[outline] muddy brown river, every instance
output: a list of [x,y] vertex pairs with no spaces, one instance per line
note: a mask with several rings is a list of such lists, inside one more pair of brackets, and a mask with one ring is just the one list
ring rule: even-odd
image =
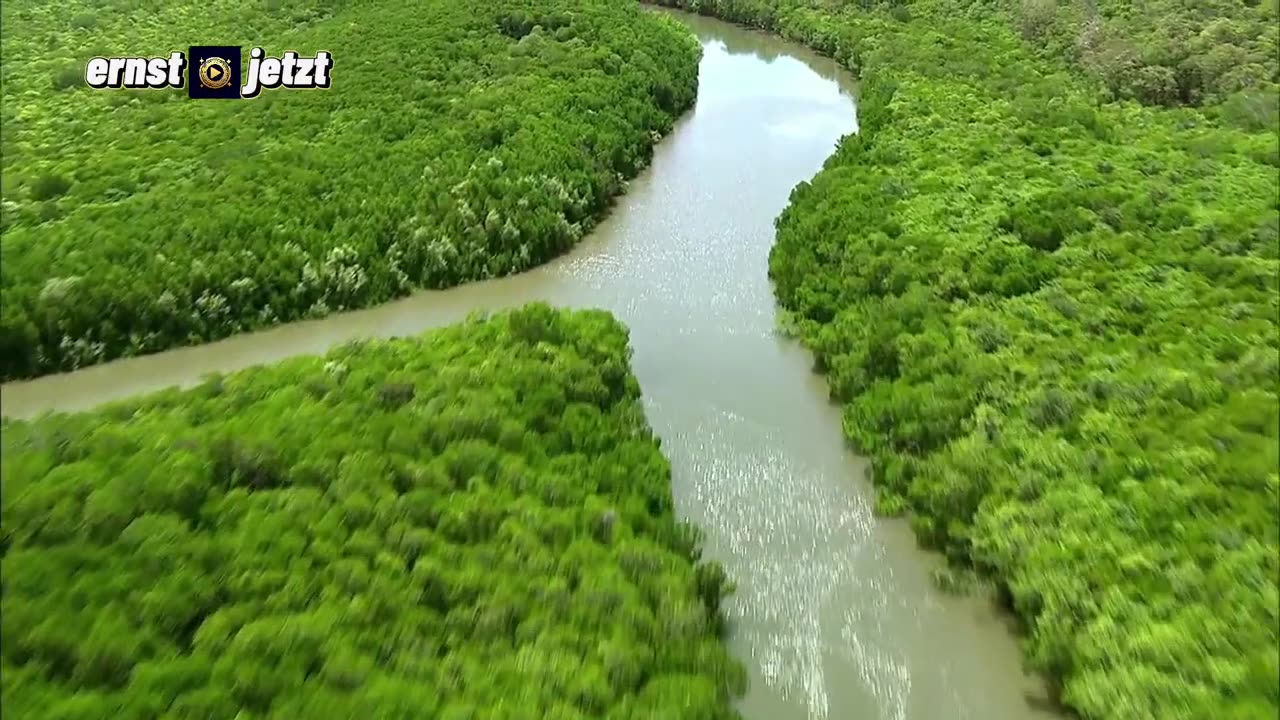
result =
[[766,273],[774,219],[785,207],[792,187],[815,174],[842,136],[857,130],[852,80],[835,63],[786,42],[711,20],[680,14],[704,44],[697,106],[656,149],[652,167],[635,180],[610,217],[571,254],[526,274],[440,292],[424,292],[388,305],[2,387],[3,414],[22,418],[48,410],[74,410],[171,385],[192,385],[205,375],[325,350],[350,339],[412,334],[460,319],[470,312],[544,300],[560,305],[608,308],[630,326],[635,365],[652,423],[673,465],[677,508],[708,532],[708,554],[722,560],[740,588],[728,607],[733,625],[731,644],[750,672],[750,689],[740,706],[748,720],[1014,720],[1056,716],[1041,708],[1042,683],[1022,672],[1017,643],[997,612],[984,601],[951,597],[934,588],[929,574],[939,561],[917,550],[905,522],[873,518],[865,466],[842,443],[840,415],[805,350],[776,334],[775,303]]

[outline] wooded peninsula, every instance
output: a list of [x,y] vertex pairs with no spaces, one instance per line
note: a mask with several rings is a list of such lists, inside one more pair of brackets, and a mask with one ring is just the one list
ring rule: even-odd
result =
[[[0,246],[0,380],[43,375],[384,302],[419,288],[436,288],[518,272],[557,256],[577,242],[651,156],[653,144],[694,101],[699,43],[675,21],[629,3],[501,0],[477,12],[466,3],[321,0],[295,3],[254,0],[163,3],[141,25],[128,13],[94,12],[90,6],[17,0],[4,4],[3,55],[15,70],[4,78],[0,139],[3,162],[3,242]],[[269,93],[244,103],[188,102],[185,89],[94,91],[83,85],[86,58],[113,54],[162,55],[213,38],[247,47],[264,42],[330,51],[342,80],[335,91]],[[191,15],[217,19],[191,26]]]
[[639,387],[628,369],[627,331],[606,313],[532,306],[488,319],[480,318],[414,339],[366,343],[210,380],[195,390],[169,391],[92,412],[3,425],[4,508],[3,706],[15,718],[201,718],[558,719],[737,718],[728,700],[743,688],[743,670],[720,642],[720,601],[732,588],[719,564],[700,561],[700,532],[674,519],[669,468],[639,406]]

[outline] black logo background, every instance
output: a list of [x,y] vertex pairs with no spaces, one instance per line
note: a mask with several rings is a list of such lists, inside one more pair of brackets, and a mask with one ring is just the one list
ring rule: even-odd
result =
[[[189,96],[195,99],[239,99],[242,85],[241,46],[191,46],[187,68]],[[211,57],[219,57],[228,61],[231,67],[232,75],[231,84],[216,90],[208,89],[201,84],[199,77],[200,67],[204,61]]]

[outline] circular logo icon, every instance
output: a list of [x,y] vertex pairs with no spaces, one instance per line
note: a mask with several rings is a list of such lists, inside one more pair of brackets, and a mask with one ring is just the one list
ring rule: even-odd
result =
[[218,57],[210,57],[202,62],[199,69],[199,79],[202,86],[211,90],[217,90],[228,86],[232,79],[232,71],[228,61]]

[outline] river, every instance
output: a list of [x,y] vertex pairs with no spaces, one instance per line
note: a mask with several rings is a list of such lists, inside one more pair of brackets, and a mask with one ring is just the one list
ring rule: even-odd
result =
[[1014,720],[1056,716],[1042,708],[1043,685],[1022,672],[1017,644],[1000,615],[986,602],[949,596],[935,589],[929,574],[939,561],[917,550],[906,523],[873,518],[864,463],[843,447],[840,417],[806,350],[776,334],[775,303],[766,272],[774,218],[785,208],[792,187],[816,173],[841,136],[857,130],[852,80],[835,62],[778,39],[708,19],[679,14],[705,45],[696,107],[655,150],[654,160],[597,230],[570,254],[523,275],[414,296],[372,309],[346,313],[208,344],[3,386],[2,413],[22,418],[47,410],[74,410],[166,386],[194,384],[202,376],[324,350],[353,338],[408,335],[460,319],[470,312],[544,300],[567,306],[609,308],[630,327],[634,369],[643,387],[648,415],[672,463],[677,511],[708,531],[708,554],[722,561],[739,586],[727,609],[733,625],[731,644],[750,672],[750,689],[740,706],[747,720]]

